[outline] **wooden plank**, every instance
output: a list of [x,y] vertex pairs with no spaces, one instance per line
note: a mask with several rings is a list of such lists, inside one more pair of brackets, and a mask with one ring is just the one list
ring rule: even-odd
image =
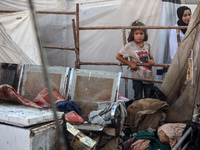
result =
[[96,145],[96,141],[92,139],[84,134],[74,126],[67,122],[66,124],[67,128],[67,129],[74,137],[80,141],[79,143],[81,143],[85,146],[91,148],[92,148]]

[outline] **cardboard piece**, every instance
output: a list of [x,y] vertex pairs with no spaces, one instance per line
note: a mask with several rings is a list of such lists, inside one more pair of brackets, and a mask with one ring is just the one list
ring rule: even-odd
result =
[[[67,128],[67,132],[68,131],[75,137],[72,140],[72,141],[71,145],[73,149],[74,147],[75,149],[76,145],[83,148],[83,150],[90,149],[94,147],[97,143],[96,141],[87,136],[79,130],[74,127],[74,126],[67,122],[66,124]],[[78,140],[75,140],[76,139]]]

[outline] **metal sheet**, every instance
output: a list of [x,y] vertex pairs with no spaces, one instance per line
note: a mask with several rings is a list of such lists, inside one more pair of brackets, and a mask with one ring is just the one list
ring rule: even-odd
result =
[[99,125],[95,125],[86,123],[83,124],[77,125],[73,125],[74,127],[80,130],[88,131],[92,131],[90,130],[95,131],[101,131],[105,128]]
[[20,64],[16,64],[4,63],[0,63],[0,84],[8,84],[12,86],[16,91],[18,91],[19,81],[19,80],[21,73],[22,69],[22,65]]
[[[5,123],[22,127],[25,127],[33,125],[50,121],[52,121],[55,119],[53,114],[52,110],[48,110],[31,107],[22,105],[16,105],[9,103],[0,103],[0,121],[1,123]],[[58,119],[61,119],[63,112],[57,112]]]
[[[21,84],[21,95],[26,98],[30,100],[34,100],[37,95],[46,87],[46,85],[43,74],[42,66],[36,65],[25,65],[24,69],[24,73]],[[69,71],[69,68],[67,67],[53,66],[49,66],[47,67],[51,83],[52,87],[60,93],[62,97],[65,97],[66,91],[67,79]]]
[[[38,127],[38,126],[32,128],[31,131],[31,138],[30,136],[31,142],[31,150],[54,150],[59,149],[58,146],[58,137],[56,131],[56,123],[54,122],[50,122],[52,123],[44,124],[42,125]],[[62,119],[61,121],[60,119],[59,122],[62,126],[63,122]]]
[[121,73],[108,72],[102,71],[86,70],[80,69],[74,69],[76,70],[71,70],[71,76],[69,81],[68,96],[72,101],[92,101],[90,102],[99,101],[109,101],[113,102],[116,100],[118,92],[121,75]]
[[[4,124],[0,124],[1,137],[3,137],[0,141],[0,146],[2,150],[55,150],[57,147],[58,146],[56,140],[57,142],[58,137],[56,133],[56,126],[55,122],[51,122],[49,123],[43,124],[39,126],[32,126],[27,128],[23,128],[15,126]],[[64,123],[61,120],[60,119],[60,124]]]

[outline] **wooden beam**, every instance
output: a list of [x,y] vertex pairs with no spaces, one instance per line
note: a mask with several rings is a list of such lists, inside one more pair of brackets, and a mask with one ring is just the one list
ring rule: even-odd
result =
[[80,57],[79,52],[80,54],[79,43],[79,4],[76,4],[76,56],[75,67],[76,69],[80,69]]
[[[127,65],[122,63],[108,62],[80,62],[80,65],[114,65],[123,66],[127,66]],[[171,65],[169,64],[155,64],[151,66],[155,67],[168,67]],[[138,66],[150,66],[148,64],[142,63],[137,63]]]
[[[36,11],[36,13],[45,14],[63,14],[72,15],[76,15],[76,12],[70,12],[56,11]],[[13,13],[23,11],[21,10],[0,10],[0,13]]]
[[75,48],[64,47],[50,46],[45,46],[44,44],[43,48],[55,49],[66,50],[70,50],[75,51]]
[[125,76],[121,76],[121,78],[127,79],[131,79],[143,81],[151,82],[158,83],[162,83],[164,81],[160,80],[154,80],[142,78],[136,78]]

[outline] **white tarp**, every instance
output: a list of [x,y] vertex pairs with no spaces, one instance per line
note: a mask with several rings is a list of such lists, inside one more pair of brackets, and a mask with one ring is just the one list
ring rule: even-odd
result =
[[[1,0],[0,3],[0,10],[5,10],[18,11],[20,12],[10,13],[1,13],[0,16],[0,22],[4,28],[5,29],[5,33],[0,36],[2,39],[6,39],[9,37],[5,37],[5,34],[8,34],[11,41],[15,43],[16,43],[16,45],[11,47],[19,46],[17,47],[20,47],[15,49],[15,54],[13,54],[14,49],[11,50],[7,48],[7,51],[5,45],[10,45],[10,43],[4,43],[4,45],[0,45],[0,48],[5,50],[0,52],[1,58],[0,62],[15,63],[20,63],[35,64],[39,65],[41,64],[41,60],[39,51],[38,46],[35,35],[35,31],[33,29],[33,25],[31,13],[29,11],[29,1],[27,0],[15,0],[17,1],[9,0]],[[65,6],[65,2],[64,1],[54,0],[44,0],[40,1],[38,0],[34,0],[33,2],[36,10],[39,11],[53,11],[64,10]],[[19,58],[18,60],[15,58]],[[42,21],[45,22],[45,20]],[[16,52],[19,51],[18,53]],[[29,61],[26,60],[28,59]]]
[[[58,9],[62,10],[64,7],[62,6],[65,6],[65,1],[63,0],[32,0],[36,10],[58,10]],[[0,6],[1,10],[14,10],[12,11],[21,10],[29,10],[29,0],[1,0],[0,2]]]
[[0,52],[1,50],[0,57],[0,62],[6,62],[20,64],[34,64],[34,62],[19,48],[13,41],[6,32],[2,25],[0,23],[0,38],[1,36],[0,45]]
[[[33,29],[33,26],[30,13],[27,11],[19,11],[21,12],[14,13],[10,13],[0,14],[0,22],[4,28],[7,33],[16,44],[18,45],[25,55],[23,56],[24,58],[26,54],[30,59],[31,61],[32,62],[39,65],[40,64],[41,64],[40,54],[38,49],[38,45],[35,37],[35,33]],[[4,51],[1,51],[1,55],[4,55]],[[5,61],[10,63],[12,62],[13,63],[13,61]],[[14,62],[15,63],[17,63],[22,60],[18,60],[20,61]],[[4,61],[0,60],[2,61],[0,62],[6,62]],[[8,50],[6,53],[8,54]]]

